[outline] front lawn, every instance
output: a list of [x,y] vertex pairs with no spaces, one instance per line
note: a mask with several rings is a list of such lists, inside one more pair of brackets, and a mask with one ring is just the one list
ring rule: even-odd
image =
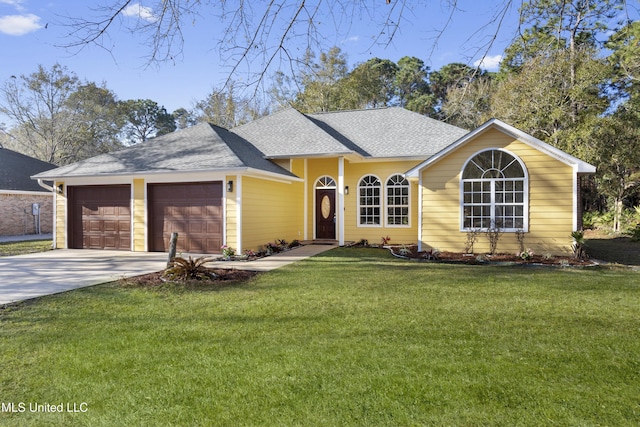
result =
[[[3,405],[0,425],[128,425],[313,426],[496,425],[500,426],[581,425],[640,425],[640,275],[627,269],[466,266],[417,263],[396,259],[386,251],[371,249],[335,249],[324,254],[254,278],[245,283],[198,290],[182,287],[153,289],[109,284],[48,297],[0,311],[0,387]],[[29,412],[30,403],[58,405],[87,412]],[[25,412],[10,413],[6,403],[25,404]]]
[[0,242],[0,256],[6,256],[21,255],[30,253],[43,252],[52,250],[52,239],[44,239],[42,240],[32,240],[13,242]]

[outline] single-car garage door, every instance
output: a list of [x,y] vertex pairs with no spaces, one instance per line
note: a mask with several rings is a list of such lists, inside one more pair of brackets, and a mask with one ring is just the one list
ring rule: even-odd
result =
[[94,249],[131,250],[131,212],[130,203],[131,191],[129,185],[118,185],[116,186],[69,186],[67,190],[70,213],[69,221],[71,232],[69,239],[70,248]]
[[222,242],[223,219],[222,208],[223,187],[221,182],[200,182],[196,183],[162,184],[149,184],[148,189],[150,233],[149,242],[149,251],[169,251],[169,241],[172,231],[179,234],[177,248],[178,252],[204,253],[219,253]]

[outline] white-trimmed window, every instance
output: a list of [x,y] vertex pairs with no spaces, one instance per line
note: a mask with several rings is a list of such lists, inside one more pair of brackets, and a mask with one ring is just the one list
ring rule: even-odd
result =
[[386,212],[387,210],[386,223],[389,226],[409,226],[409,214],[410,210],[409,199],[409,182],[403,175],[397,174],[392,176],[387,180],[386,187]]
[[381,226],[381,212],[382,208],[381,187],[381,182],[378,177],[371,175],[367,175],[361,179],[358,185],[358,201],[359,225],[364,226]]
[[325,188],[329,189],[332,188],[336,188],[336,184],[334,179],[329,176],[321,176],[316,182],[316,188]]
[[526,170],[522,162],[515,156],[503,150],[497,149],[489,149],[475,154],[465,165],[462,172],[461,189],[462,213],[461,224],[463,230],[475,229],[480,230],[486,230],[492,228],[498,228],[505,231],[528,230],[528,187]]

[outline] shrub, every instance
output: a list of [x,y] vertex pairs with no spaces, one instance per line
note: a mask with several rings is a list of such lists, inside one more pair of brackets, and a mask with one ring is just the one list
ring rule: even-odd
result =
[[497,247],[498,242],[503,233],[503,231],[499,227],[493,226],[486,230],[486,236],[489,241],[489,252],[492,256],[496,253]]
[[297,239],[294,239],[290,244],[289,242],[288,248],[291,249],[302,245],[300,243]]
[[523,229],[518,229],[515,234],[517,240],[519,245],[520,250],[520,254],[526,252],[524,243],[525,237],[525,233]]
[[471,254],[474,252],[474,245],[478,238],[479,232],[479,230],[475,229],[471,229],[467,231],[464,253]]
[[523,260],[527,261],[531,260],[534,254],[533,250],[530,249],[530,248],[526,248],[528,249],[521,251],[517,253],[517,256],[521,258]]
[[439,259],[439,253],[440,253],[439,249],[435,248],[433,248],[430,250],[425,252],[423,256],[425,259],[429,260],[438,261]]
[[575,231],[571,233],[573,254],[575,259],[583,260],[587,258],[587,255],[584,246],[585,242],[584,237],[584,233],[581,231]]
[[383,236],[381,239],[382,246],[384,246],[388,245],[391,239],[389,236]]
[[402,245],[402,246],[399,250],[399,254],[406,257],[410,256],[412,253],[412,252],[406,245]]
[[190,255],[189,258],[176,257],[171,260],[168,267],[163,273],[163,277],[173,280],[180,280],[185,281],[191,279],[201,280],[204,279],[213,279],[217,276],[204,265],[208,262],[214,261],[214,258],[200,257],[194,260]]
[[235,250],[232,248],[226,245],[224,245],[221,247],[222,251],[222,257],[226,260],[230,260],[235,254]]

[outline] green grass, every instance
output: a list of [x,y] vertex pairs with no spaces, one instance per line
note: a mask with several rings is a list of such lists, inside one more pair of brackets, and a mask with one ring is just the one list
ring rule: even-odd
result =
[[0,256],[4,256],[19,255],[31,253],[42,252],[52,250],[52,239],[44,240],[37,240],[13,242],[4,242],[0,243]]
[[173,426],[195,425],[392,426],[418,425],[491,426],[623,426],[640,425],[640,275],[626,269],[569,269],[440,265],[400,261],[383,251],[371,249],[335,249],[320,256],[259,276],[246,283],[217,289],[191,290],[180,287],[150,290],[110,284],[66,293],[5,309],[0,316],[0,394],[2,402],[87,403],[87,413],[0,413],[0,425]]

